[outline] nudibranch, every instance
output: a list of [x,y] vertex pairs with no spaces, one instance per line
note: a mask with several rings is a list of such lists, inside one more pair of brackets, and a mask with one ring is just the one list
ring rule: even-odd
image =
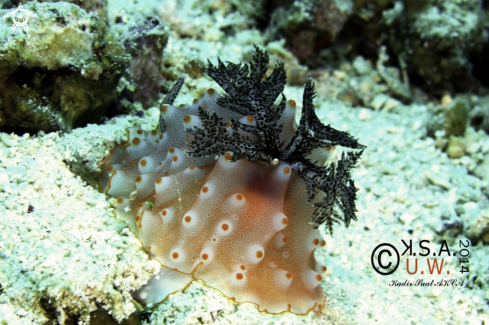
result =
[[[252,62],[238,64],[218,62],[216,67],[210,62],[202,70],[223,88],[224,96],[211,89],[190,105],[173,106],[174,101],[183,83],[183,77],[178,81],[160,105],[160,124],[150,133],[135,127],[128,129],[128,141],[115,149],[104,163],[99,178],[100,190],[110,195],[116,217],[124,221],[140,240],[149,257],[162,263],[161,272],[150,279],[149,283],[133,295],[143,303],[156,303],[164,300],[170,294],[186,288],[192,281],[201,280],[208,286],[217,289],[234,302],[252,302],[258,306],[258,310],[270,313],[290,312],[300,314],[322,310],[326,299],[320,283],[326,267],[318,264],[314,256],[315,249],[326,245],[317,228],[324,223],[331,233],[333,222],[343,222],[347,227],[355,215],[356,190],[350,174],[365,147],[347,133],[322,124],[316,116],[313,104],[314,85],[310,79],[305,86],[300,124],[295,123],[296,103],[283,95],[286,77],[283,63],[278,63],[268,77],[269,56],[257,47]],[[338,146],[348,148],[334,161],[327,161],[332,149]]]

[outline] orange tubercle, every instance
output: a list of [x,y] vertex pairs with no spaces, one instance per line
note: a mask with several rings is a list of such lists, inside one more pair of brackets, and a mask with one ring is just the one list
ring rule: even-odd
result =
[[228,161],[232,159],[232,154],[230,153],[226,153],[224,156],[225,160]]
[[132,140],[132,144],[135,145],[136,145],[140,144],[141,140],[137,137],[136,137]]
[[166,105],[162,105],[160,108],[160,112],[165,113],[166,113],[167,109],[167,106]]

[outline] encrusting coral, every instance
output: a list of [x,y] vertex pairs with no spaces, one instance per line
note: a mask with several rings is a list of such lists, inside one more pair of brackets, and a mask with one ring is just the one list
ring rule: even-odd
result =
[[[303,97],[302,117],[298,126],[294,122],[296,103],[282,94],[286,81],[283,63],[277,63],[273,72],[266,76],[269,60],[267,53],[257,48],[252,62],[240,64],[218,62],[217,67],[211,64],[203,70],[227,92],[223,97],[212,89],[189,105],[173,106],[174,101],[183,83],[183,78],[179,80],[162,103],[159,127],[148,133],[136,128],[129,129],[128,142],[116,148],[104,164],[99,179],[99,188],[111,196],[116,216],[126,222],[142,243],[149,256],[163,264],[160,273],[134,295],[145,303],[158,303],[170,294],[185,287],[198,278],[236,302],[251,302],[257,304],[259,310],[271,313],[290,312],[301,314],[322,310],[326,299],[320,284],[325,267],[318,264],[314,257],[315,249],[326,244],[316,227],[324,223],[331,232],[333,223],[343,221],[347,227],[351,219],[355,220],[355,186],[349,174],[363,151],[343,152],[339,160],[325,165],[332,149],[337,146],[358,149],[365,148],[349,135],[322,124],[313,110],[314,86],[310,79],[306,84]],[[273,104],[282,93],[280,104]]]

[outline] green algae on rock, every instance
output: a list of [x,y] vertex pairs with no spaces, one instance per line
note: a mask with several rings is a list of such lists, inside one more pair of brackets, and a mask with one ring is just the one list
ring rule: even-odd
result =
[[18,29],[13,30],[6,24],[0,30],[0,42],[4,44],[0,52],[0,127],[4,126],[34,130],[53,131],[58,130],[69,131],[74,127],[83,125],[89,122],[98,122],[108,104],[115,98],[117,82],[129,63],[130,57],[122,46],[115,40],[97,14],[93,13],[88,14],[76,5],[62,2],[56,3],[44,3],[30,2],[24,7],[40,17],[29,22],[30,26],[28,33]]
[[442,130],[444,133],[444,138],[450,138],[450,136],[463,136],[467,128],[469,121],[469,106],[466,100],[465,100],[460,97],[454,100],[448,107],[442,107],[442,106],[435,108],[434,112],[430,115],[427,125],[427,135],[434,138],[436,135],[436,131]]

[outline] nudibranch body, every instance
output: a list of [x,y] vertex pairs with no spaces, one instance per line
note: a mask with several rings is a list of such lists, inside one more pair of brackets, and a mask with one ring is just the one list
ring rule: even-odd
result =
[[314,87],[311,81],[307,83],[304,92],[302,116],[298,127],[294,121],[296,104],[284,96],[278,105],[273,104],[283,91],[286,80],[283,64],[278,63],[270,76],[266,77],[269,59],[266,53],[257,48],[253,62],[242,64],[224,64],[219,60],[218,66],[210,65],[203,70],[225,90],[225,96],[211,89],[190,105],[177,107],[173,103],[183,83],[181,78],[162,102],[159,127],[149,133],[136,128],[128,129],[128,141],[117,148],[105,162],[99,177],[100,190],[111,196],[117,218],[124,220],[136,235],[151,258],[163,264],[160,273],[134,295],[148,304],[164,300],[169,294],[187,287],[192,281],[200,279],[207,285],[220,291],[235,302],[254,302],[260,311],[272,313],[290,312],[300,314],[322,310],[326,301],[320,282],[326,267],[318,264],[314,257],[315,248],[327,245],[316,228],[324,222],[331,232],[333,222],[343,221],[346,225],[355,217],[355,189],[350,173],[362,151],[351,152],[325,166],[331,149],[337,146],[359,149],[365,148],[346,133],[321,124],[314,113]]

